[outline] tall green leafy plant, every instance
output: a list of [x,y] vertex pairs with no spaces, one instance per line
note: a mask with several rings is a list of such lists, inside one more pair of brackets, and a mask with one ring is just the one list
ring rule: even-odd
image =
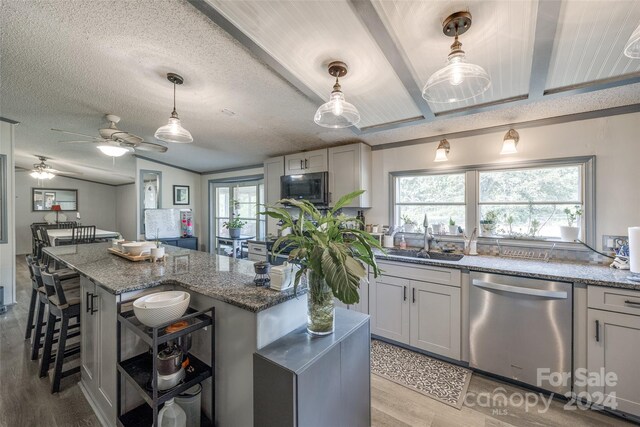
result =
[[374,248],[382,250],[379,241],[363,230],[348,227],[350,224],[357,223],[357,219],[337,212],[361,194],[363,189],[343,196],[334,207],[323,214],[312,204],[305,200],[286,199],[280,200],[277,204],[290,206],[300,209],[296,219],[289,210],[282,207],[270,207],[263,213],[282,222],[282,229],[290,227],[291,233],[278,239],[274,244],[274,253],[279,253],[290,248],[289,261],[300,265],[300,270],[296,273],[294,288],[298,286],[303,275],[310,271],[324,278],[336,298],[346,304],[353,304],[359,301],[358,289],[361,279],[367,275],[365,265],[370,266],[376,278],[380,272],[373,253]]

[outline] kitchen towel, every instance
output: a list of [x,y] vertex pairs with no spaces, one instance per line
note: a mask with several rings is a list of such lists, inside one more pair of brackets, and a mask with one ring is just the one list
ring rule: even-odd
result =
[[637,274],[640,274],[640,226],[634,227],[628,227],[629,243],[630,272]]

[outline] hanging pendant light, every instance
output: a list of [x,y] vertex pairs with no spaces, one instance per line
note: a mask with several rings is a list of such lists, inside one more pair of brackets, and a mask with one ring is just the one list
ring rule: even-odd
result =
[[443,31],[445,35],[455,38],[445,67],[432,74],[424,87],[422,95],[426,101],[436,103],[453,103],[473,98],[485,92],[491,85],[490,77],[484,69],[480,66],[466,62],[465,53],[462,49],[462,45],[458,40],[458,36],[464,34],[471,26],[472,19],[470,12],[458,12],[449,16],[443,23]]
[[193,138],[190,132],[183,127],[182,126],[175,107],[176,93],[176,85],[181,85],[184,81],[180,75],[173,73],[167,73],[167,79],[174,85],[174,104],[172,112],[167,125],[158,128],[154,135],[156,139],[167,142],[180,143],[189,143],[193,142]]
[[436,153],[434,160],[434,162],[439,162],[448,161],[448,154],[450,151],[450,146],[449,142],[445,139],[444,139],[442,140],[441,140],[437,148]]
[[640,59],[640,24],[632,34],[626,44],[624,50],[624,55],[632,59]]
[[519,136],[518,132],[513,129],[509,129],[509,130],[505,135],[503,139],[503,144],[502,149],[500,153],[501,155],[512,154],[517,154],[517,145],[519,141]]
[[348,70],[347,65],[343,62],[335,61],[329,64],[328,71],[330,75],[336,78],[336,80],[328,102],[319,107],[314,117],[315,123],[321,126],[331,128],[344,128],[358,124],[360,120],[360,114],[354,105],[345,101],[345,98],[339,83],[339,78],[345,76]]

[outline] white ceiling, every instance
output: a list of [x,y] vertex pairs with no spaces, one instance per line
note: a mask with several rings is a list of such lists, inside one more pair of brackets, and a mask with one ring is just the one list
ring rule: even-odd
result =
[[[36,160],[34,154],[48,155],[54,168],[79,173],[82,178],[115,184],[133,181],[134,163],[131,156],[117,159],[115,166],[92,145],[58,143],[72,138],[48,130],[53,127],[95,135],[104,124],[104,113],[121,115],[119,127],[153,141],[154,129],[165,124],[171,110],[172,87],[164,76],[170,71],[182,73],[186,83],[177,91],[177,107],[184,126],[192,132],[195,142],[189,145],[170,144],[167,154],[142,154],[161,161],[201,172],[257,164],[269,156],[357,140],[376,145],[528,120],[640,103],[640,84],[636,84],[527,104],[513,105],[457,117],[445,116],[405,127],[359,135],[347,129],[331,130],[315,126],[312,118],[320,102],[307,97],[187,1],[120,0],[92,2],[2,0],[0,10],[0,116],[22,122],[16,129],[16,165],[29,168]],[[360,109],[363,127],[421,115],[420,108],[378,46],[352,6],[345,1],[212,1],[230,20],[322,99],[326,99],[333,83],[326,71],[326,61],[340,58],[350,65],[349,75],[342,80],[345,96]],[[416,84],[421,88],[431,72],[444,63],[451,40],[442,35],[439,22],[457,8],[469,8],[475,19],[471,30],[460,38],[470,60],[484,66],[493,79],[492,89],[478,103],[523,94],[528,90],[537,3],[524,1],[374,1],[373,6],[406,59]],[[552,88],[639,71],[640,62],[621,58],[622,47],[640,19],[639,1],[564,1],[546,87]],[[221,112],[226,108],[236,112],[232,117]]]

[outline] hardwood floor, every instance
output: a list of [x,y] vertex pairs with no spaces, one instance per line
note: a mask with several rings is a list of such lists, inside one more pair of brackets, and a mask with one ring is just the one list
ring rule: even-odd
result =
[[[24,257],[20,256],[17,260],[17,287],[18,303],[0,317],[0,426],[15,427],[99,426],[99,422],[78,387],[79,373],[62,380],[61,392],[55,395],[50,394],[50,379],[38,377],[38,363],[29,359],[30,343],[23,338],[31,289],[30,281]],[[632,425],[623,420],[592,411],[582,410],[567,411],[563,409],[563,402],[553,401],[547,413],[538,413],[541,404],[527,411],[522,407],[508,406],[499,414],[492,407],[470,406],[474,399],[466,399],[469,403],[459,410],[385,379],[372,375],[372,425],[379,427],[423,426],[428,427],[455,426],[488,426],[492,427],[509,426],[615,426]],[[483,393],[489,393],[501,386],[507,395],[526,390],[474,374],[469,389],[474,396]]]

